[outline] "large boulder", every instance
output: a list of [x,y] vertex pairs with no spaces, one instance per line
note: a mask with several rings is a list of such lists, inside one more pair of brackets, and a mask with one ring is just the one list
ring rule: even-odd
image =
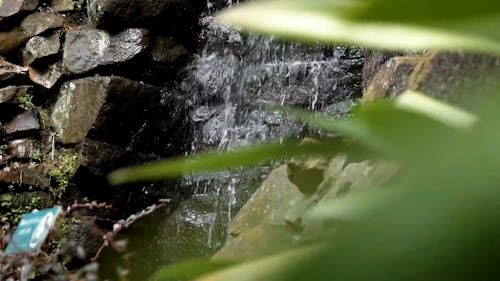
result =
[[363,95],[363,101],[369,101],[377,98],[397,96],[408,89],[420,91],[442,100],[467,107],[471,107],[479,101],[479,97],[471,94],[479,94],[478,88],[492,86],[497,82],[500,76],[500,59],[491,56],[471,54],[458,52],[439,52],[434,51],[418,56],[412,56],[394,57],[388,60],[371,79]]
[[318,229],[318,225],[310,221],[307,216],[308,212],[320,202],[325,202],[352,192],[359,192],[368,188],[376,188],[386,182],[397,173],[398,169],[393,163],[370,163],[366,161],[358,163],[348,163],[345,156],[336,156],[326,166],[323,161],[314,161],[316,165],[310,164],[309,168],[315,166],[315,170],[322,170],[321,182],[314,192],[308,189],[304,192],[292,183],[291,177],[297,172],[287,166],[283,166],[273,171],[251,198],[242,208],[231,224],[229,229],[233,238],[227,241],[226,245],[214,256],[218,258],[249,258],[271,253],[277,250],[284,249],[302,239],[308,239],[327,229]]
[[184,46],[169,38],[155,35],[144,29],[130,28],[113,35],[104,30],[90,29],[71,30],[67,32],[64,46],[63,61],[64,68],[71,74],[79,74],[91,71],[106,75],[120,75],[131,79],[145,81],[149,83],[162,84],[166,81],[173,81],[177,75],[177,71],[183,67],[190,57],[190,53]]
[[404,53],[400,52],[388,51],[375,50],[366,49],[364,52],[363,76],[363,88],[366,92],[366,89],[374,77],[385,63],[393,57],[398,56],[404,56]]
[[111,35],[107,32],[103,30],[89,29],[80,29],[78,30],[71,30],[66,33],[66,38],[64,46],[63,63],[65,68],[71,73],[78,74],[86,72],[99,66],[125,62],[131,59],[146,49],[148,45],[148,32],[143,29],[127,29],[115,35]]
[[73,144],[81,142],[88,134],[95,139],[122,146],[126,146],[134,134],[141,128],[148,113],[148,106],[159,104],[161,97],[158,89],[152,86],[116,76],[109,77],[89,77],[66,82],[62,85],[58,99],[54,105],[51,120],[60,142],[66,144]]

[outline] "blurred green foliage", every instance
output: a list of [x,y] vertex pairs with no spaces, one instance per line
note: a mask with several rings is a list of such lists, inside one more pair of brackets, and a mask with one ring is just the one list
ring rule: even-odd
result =
[[377,48],[394,49],[415,49],[430,48],[452,50],[468,50],[485,53],[500,54],[500,30],[495,27],[500,26],[500,2],[493,0],[465,1],[439,0],[441,1],[423,0],[398,1],[392,0],[270,0],[266,1],[256,1],[225,11],[218,16],[221,22],[238,25],[244,30],[271,34],[294,40],[331,43],[340,42]]
[[[222,270],[217,266],[210,266],[214,261],[176,266],[164,269],[151,280],[193,279],[201,275],[200,280],[356,280],[497,280],[499,275],[497,263],[500,258],[500,171],[500,133],[498,122],[499,89],[493,88],[473,115],[432,101],[382,102],[364,105],[349,120],[339,121],[292,109],[281,109],[283,113],[324,130],[341,134],[343,138],[308,146],[267,144],[225,153],[209,153],[186,159],[175,159],[143,167],[123,169],[110,174],[111,183],[116,183],[176,176],[186,173],[238,167],[309,153],[333,155],[340,151],[395,161],[402,167],[402,174],[384,188],[347,196],[318,205],[309,213],[309,218],[320,223],[343,221],[333,232],[327,230],[310,246],[300,246],[287,252],[240,263]],[[330,0],[271,0],[253,2],[221,13],[220,20],[251,30],[306,41],[319,41],[329,43],[345,42],[371,47],[406,49],[432,48],[456,50],[463,49],[500,56],[500,2],[493,0],[464,1]]]

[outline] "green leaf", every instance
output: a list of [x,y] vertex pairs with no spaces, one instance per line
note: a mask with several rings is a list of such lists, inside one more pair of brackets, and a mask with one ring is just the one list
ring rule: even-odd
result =
[[264,164],[296,156],[313,155],[331,156],[341,152],[347,151],[354,155],[367,154],[368,150],[361,146],[354,144],[339,140],[335,141],[327,141],[315,143],[308,143],[300,144],[295,141],[291,141],[284,143],[273,143],[261,144],[226,152],[214,151],[203,153],[190,157],[185,157],[174,159],[169,159],[145,165],[119,169],[113,172],[108,175],[108,181],[113,185],[126,183],[179,177],[186,174],[200,172],[206,172],[239,168]]
[[283,113],[298,121],[303,122],[315,128],[322,129],[329,132],[335,133],[339,133],[346,137],[350,138],[363,145],[381,153],[387,152],[388,149],[383,139],[380,139],[366,123],[362,122],[355,118],[352,118],[348,120],[338,120],[327,116],[321,113],[317,113],[296,108],[277,106],[271,106],[270,109]]
[[286,270],[295,266],[300,263],[300,261],[309,256],[313,255],[319,251],[323,245],[319,242],[314,245],[285,251],[281,253],[253,260],[207,275],[197,279],[199,281],[232,281],[236,280],[241,281],[252,281],[273,280],[277,280],[277,277],[281,271]]
[[[390,158],[404,162],[416,162],[426,155],[421,152],[439,149],[427,137],[429,133],[441,137],[446,136],[453,137],[457,134],[455,130],[420,113],[415,113],[415,105],[409,111],[405,108],[399,108],[392,104],[381,102],[367,105],[357,112],[354,117],[348,120],[336,120],[331,118],[297,109],[285,108],[277,108],[282,112],[308,124],[332,132],[339,133],[345,138],[352,140],[352,142],[346,142],[341,139],[299,145],[295,140],[283,144],[275,143],[261,144],[226,152],[213,151],[190,157],[186,157],[165,160],[141,166],[120,169],[113,172],[108,176],[109,182],[114,185],[126,183],[179,177],[188,173],[207,172],[246,167],[264,164],[297,156],[310,155],[332,156],[340,152],[344,152],[355,158],[360,156],[366,158],[375,154],[384,155]],[[452,116],[451,120],[457,116],[461,118],[458,122],[463,122],[468,115],[451,107],[432,102],[426,98],[423,106],[431,104],[444,112],[439,116]],[[420,146],[409,152],[407,148],[410,143],[416,143]]]
[[235,265],[241,262],[240,261],[230,260],[213,259],[209,260],[205,259],[197,260],[186,261],[179,264],[174,265],[165,267],[161,269],[152,275],[149,279],[151,281],[170,281],[191,280],[200,276],[224,269]]
[[[464,122],[462,119],[456,120],[459,110],[434,101],[429,98],[424,98],[423,106],[432,105],[439,111],[432,113],[431,117],[427,111],[424,115],[421,110],[416,110],[423,105],[415,105],[409,106],[402,103],[396,105],[385,101],[370,103],[360,108],[350,119],[341,121],[318,114],[298,109],[284,108],[274,108],[298,120],[302,121],[312,126],[332,132],[339,133],[364,147],[392,159],[407,163],[420,163],[421,157],[427,157],[429,152],[439,149],[433,141],[427,137],[432,134],[437,138],[455,138],[461,133],[454,128],[449,126],[442,119]],[[439,118],[437,121],[435,115],[439,112]],[[408,149],[409,145],[413,145],[413,149]],[[464,115],[459,115],[461,119]]]
[[440,21],[461,21],[469,19],[478,19],[482,17],[496,17],[500,11],[500,5],[498,1],[494,0],[478,0],[474,1],[466,0],[444,0],[438,1],[430,0],[408,1],[386,0],[357,0],[358,4],[355,8],[350,10],[350,17],[360,19],[378,21],[411,22],[423,22],[421,23]]
[[351,221],[368,218],[376,206],[383,206],[392,200],[397,200],[401,192],[393,189],[374,189],[349,195],[320,202],[310,210],[307,212],[306,219],[309,219],[322,222],[333,220],[349,220]]
[[422,114],[452,127],[460,129],[468,128],[478,121],[478,118],[474,115],[466,111],[434,99],[419,92],[408,90],[396,99],[396,103],[397,107],[407,109],[414,112]]
[[[468,50],[500,55],[500,31],[496,27],[500,26],[500,11],[498,1],[482,0],[478,3],[461,1],[457,2],[449,0],[437,1],[412,1],[378,0],[351,1],[347,0],[290,0],[271,0],[250,2],[224,11],[217,17],[221,23],[236,25],[247,31],[279,36],[285,38],[313,42],[336,43],[345,43],[376,48],[411,50],[430,48],[452,50]],[[468,17],[462,17],[465,12]],[[438,10],[433,12],[434,7]]]

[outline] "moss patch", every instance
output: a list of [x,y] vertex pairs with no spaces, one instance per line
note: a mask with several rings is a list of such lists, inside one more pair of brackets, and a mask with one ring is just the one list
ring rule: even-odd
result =
[[61,196],[64,192],[68,186],[71,179],[75,173],[78,165],[77,161],[78,157],[78,153],[72,149],[62,149],[57,156],[55,163],[55,168],[49,171],[49,175],[56,181],[57,185],[57,189],[55,192],[57,196]]

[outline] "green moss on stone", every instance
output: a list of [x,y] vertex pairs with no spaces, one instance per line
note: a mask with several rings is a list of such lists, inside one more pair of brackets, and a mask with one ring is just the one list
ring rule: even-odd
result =
[[57,160],[55,164],[55,168],[49,171],[49,175],[55,179],[57,183],[58,190],[57,195],[61,195],[65,190],[69,184],[70,181],[76,171],[77,165],[78,154],[75,150],[69,149],[63,149],[57,156]]
[[23,109],[26,110],[30,110],[34,108],[34,105],[32,101],[33,96],[29,94],[25,94],[27,95],[22,95],[18,97],[18,106]]

